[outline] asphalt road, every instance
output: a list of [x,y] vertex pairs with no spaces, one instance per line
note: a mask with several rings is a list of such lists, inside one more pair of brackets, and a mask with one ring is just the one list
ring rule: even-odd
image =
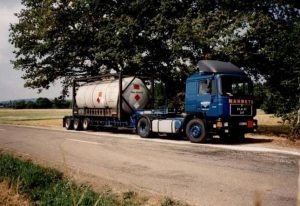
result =
[[211,146],[171,140],[161,141],[145,141],[129,134],[115,134],[88,132],[74,132],[0,125],[0,148],[4,148],[27,154],[34,159],[46,161],[51,165],[62,164],[62,150],[66,160],[66,164],[71,167],[98,178],[110,180],[155,194],[164,195],[196,205],[254,205],[255,194],[260,194],[262,201],[262,205],[296,205],[297,193],[298,166],[299,156],[269,152],[244,151],[223,147],[211,147]]

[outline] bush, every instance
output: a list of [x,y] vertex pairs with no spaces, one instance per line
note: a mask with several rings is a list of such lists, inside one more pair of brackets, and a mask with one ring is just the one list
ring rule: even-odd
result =
[[[161,206],[184,206],[184,205],[182,205],[182,204],[172,200],[173,199],[167,198],[165,198],[161,205]],[[186,204],[185,206],[188,206]]]
[[287,98],[282,97],[281,94],[273,89],[271,89],[268,85],[264,84],[256,84],[254,87],[255,104],[256,108],[259,108],[265,111],[265,112],[269,114],[273,114],[278,117],[281,117],[283,121],[288,123],[290,128],[290,132],[289,139],[293,140],[298,139],[300,139],[300,127],[299,123],[297,126],[298,109],[300,108],[300,105],[295,102],[297,102],[296,98],[292,100]]
[[300,125],[298,122],[297,124],[298,116],[298,111],[294,111],[289,113],[283,114],[278,115],[276,116],[281,116],[283,121],[288,123],[291,129],[289,137],[289,139],[293,141],[297,139],[300,139]]

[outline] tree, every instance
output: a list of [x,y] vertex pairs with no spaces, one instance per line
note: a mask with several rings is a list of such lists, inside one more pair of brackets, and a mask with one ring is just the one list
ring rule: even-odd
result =
[[25,100],[20,100],[22,101],[17,101],[14,106],[15,109],[25,109],[26,108],[26,104]]
[[43,98],[41,97],[36,100],[36,104],[37,108],[44,109],[52,108],[52,102],[47,98]]
[[70,108],[70,101],[68,101],[60,97],[61,98],[54,98],[53,102],[52,100],[53,104],[53,107],[56,108]]
[[144,74],[152,73],[164,83],[168,89],[172,85],[172,90],[166,95],[170,99],[183,90],[186,77],[197,70],[195,66],[197,61],[203,59],[214,59],[230,61],[241,67],[254,78],[263,77],[271,94],[276,91],[276,98],[279,102],[275,109],[277,113],[281,115],[295,109],[299,103],[299,27],[300,6],[297,0],[255,0],[251,1],[229,0],[184,0],[125,0],[107,1],[85,0],[61,0],[57,1],[45,0],[23,0],[24,9],[17,15],[19,22],[11,26],[10,41],[16,47],[15,54],[14,68],[25,71],[23,77],[26,81],[25,87],[46,89],[56,80],[61,80],[64,87],[63,95],[67,94],[67,88],[74,77],[91,76],[112,71],[122,71],[127,74],[133,74],[137,72]]
[[29,109],[33,109],[37,108],[37,107],[36,103],[32,101],[28,101],[26,104],[26,108]]

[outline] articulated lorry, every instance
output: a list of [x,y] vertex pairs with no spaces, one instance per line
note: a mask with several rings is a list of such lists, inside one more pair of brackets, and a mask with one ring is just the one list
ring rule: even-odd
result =
[[73,88],[72,97],[73,101],[72,108],[72,115],[63,118],[63,125],[66,129],[83,130],[88,130],[95,127],[100,128],[133,129],[141,138],[148,138],[156,134],[179,134],[188,138],[191,142],[198,143],[204,142],[209,138],[243,138],[245,133],[255,132],[257,129],[257,121],[252,118],[256,115],[253,97],[253,85],[251,79],[239,68],[231,63],[212,60],[202,60],[197,65],[197,73],[187,78],[185,94],[184,109],[184,113],[171,112],[167,109],[156,109],[149,106],[150,102],[154,99],[154,82],[153,78],[138,76],[126,76],[121,73],[105,75],[87,78],[75,79],[73,83]]

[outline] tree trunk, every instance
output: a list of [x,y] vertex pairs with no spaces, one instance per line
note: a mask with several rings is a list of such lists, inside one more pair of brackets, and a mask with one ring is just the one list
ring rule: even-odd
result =
[[297,120],[297,125],[299,125],[300,123],[300,109],[299,107]]

